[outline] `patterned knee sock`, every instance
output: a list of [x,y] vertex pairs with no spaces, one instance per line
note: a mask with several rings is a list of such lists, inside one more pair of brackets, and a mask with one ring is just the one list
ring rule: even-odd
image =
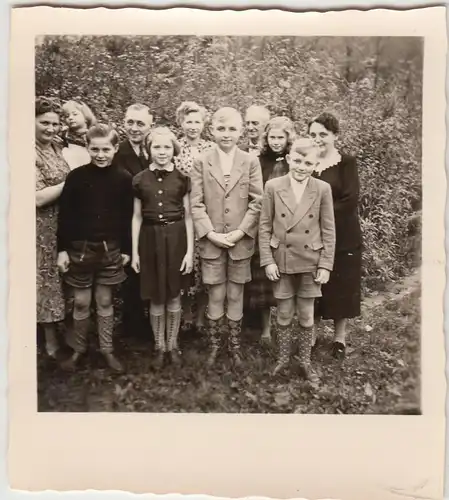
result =
[[164,352],[166,351],[165,332],[165,326],[166,322],[165,311],[160,314],[156,315],[150,311],[150,321],[152,329],[154,334],[156,351]]
[[206,317],[209,338],[212,349],[219,349],[221,342],[221,337],[223,336],[223,332],[225,324],[225,317],[224,315],[218,319],[212,319],[207,316]]
[[229,328],[229,347],[231,351],[240,351],[240,341],[242,325],[242,319],[235,321],[227,317]]
[[178,350],[178,334],[180,326],[181,320],[181,309],[176,310],[178,311],[173,311],[167,310],[166,328],[167,332],[167,351]]
[[99,340],[100,350],[103,354],[112,354],[113,350],[113,336],[114,316],[113,314],[106,316],[102,316],[97,313],[97,324]]
[[286,364],[290,361],[291,345],[292,330],[291,325],[281,325],[277,324],[277,335],[279,348],[279,352],[278,363],[281,364]]
[[314,330],[314,325],[308,327],[300,326],[300,333],[298,343],[298,351],[300,363],[306,365],[310,365],[311,361],[311,353],[312,345]]
[[87,341],[90,324],[90,315],[85,318],[81,319],[73,318],[73,325],[72,334],[68,337],[67,342],[68,344],[76,353],[81,354],[87,351]]

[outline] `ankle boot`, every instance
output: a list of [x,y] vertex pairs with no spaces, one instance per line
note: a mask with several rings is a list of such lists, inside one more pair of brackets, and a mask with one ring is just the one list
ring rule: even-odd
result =
[[73,325],[67,343],[74,351],[71,357],[61,362],[61,368],[67,371],[71,371],[75,370],[78,364],[79,360],[86,351],[87,349],[87,341],[90,324],[90,317],[82,319],[73,318]]

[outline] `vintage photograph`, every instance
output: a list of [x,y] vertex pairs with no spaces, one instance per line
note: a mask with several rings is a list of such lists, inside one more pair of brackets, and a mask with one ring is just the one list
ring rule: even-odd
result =
[[35,46],[35,95],[37,403],[38,412],[125,412],[421,415],[421,274],[423,37],[277,36],[37,36]]

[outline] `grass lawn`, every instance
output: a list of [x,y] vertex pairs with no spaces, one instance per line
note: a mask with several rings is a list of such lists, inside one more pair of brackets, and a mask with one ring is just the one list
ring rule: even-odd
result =
[[157,374],[152,369],[152,342],[144,340],[118,337],[118,353],[128,366],[126,374],[114,375],[107,370],[100,355],[95,351],[96,339],[93,335],[90,352],[76,373],[66,374],[44,355],[38,355],[38,411],[87,412],[109,411],[128,412],[213,412],[335,414],[420,414],[420,329],[421,319],[419,274],[414,274],[375,297],[371,297],[364,301],[362,317],[350,321],[346,360],[338,361],[330,357],[331,327],[327,321],[319,325],[321,340],[313,355],[314,364],[321,382],[315,389],[296,374],[293,365],[289,374],[273,378],[270,374],[276,359],[274,350],[258,345],[259,331],[248,330],[243,334],[242,350],[245,360],[243,369],[235,372],[225,356],[219,359],[213,370],[207,371],[205,365],[208,349],[206,339],[185,334],[180,340],[185,365],[181,368],[167,367]]

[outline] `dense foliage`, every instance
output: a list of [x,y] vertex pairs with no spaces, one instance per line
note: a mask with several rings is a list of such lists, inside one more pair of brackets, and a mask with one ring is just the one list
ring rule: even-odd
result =
[[368,291],[403,275],[419,262],[420,254],[422,59],[422,40],[417,38],[279,37],[192,37],[180,36],[158,37],[79,37],[63,36],[38,39],[36,47],[36,93],[62,99],[81,98],[91,107],[99,118],[120,125],[125,108],[131,103],[141,102],[149,105],[157,121],[175,127],[175,109],[184,99],[195,100],[212,111],[223,105],[235,106],[242,111],[251,103],[264,104],[275,114],[284,114],[294,119],[298,132],[304,132],[307,121],[319,112],[327,110],[336,114],[341,122],[340,147],[358,158],[361,181],[360,213],[364,232],[364,286]]

